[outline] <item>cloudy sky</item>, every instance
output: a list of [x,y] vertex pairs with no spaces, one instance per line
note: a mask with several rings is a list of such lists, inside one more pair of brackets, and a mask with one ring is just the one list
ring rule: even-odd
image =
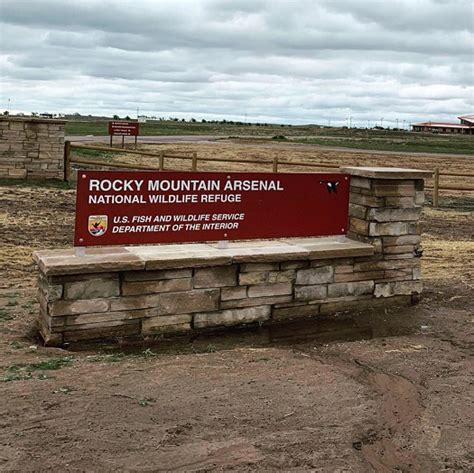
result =
[[191,0],[0,0],[1,78],[1,107],[7,108],[9,98],[12,110],[28,112],[78,112],[82,114],[114,114],[136,116],[137,106],[143,114],[203,119],[224,118],[240,120],[296,123],[345,124],[351,116],[352,123],[365,126],[383,120],[383,125],[424,120],[456,120],[456,115],[474,112],[473,32],[474,26],[473,2],[469,0]]

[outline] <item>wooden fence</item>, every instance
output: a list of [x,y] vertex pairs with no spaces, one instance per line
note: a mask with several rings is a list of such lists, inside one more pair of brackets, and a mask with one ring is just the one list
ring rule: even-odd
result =
[[[338,170],[340,166],[323,163],[297,163],[280,159],[276,157],[271,160],[241,159],[211,158],[198,158],[197,153],[193,152],[188,155],[182,155],[170,153],[163,151],[157,153],[126,149],[111,148],[103,146],[93,146],[77,144],[66,141],[64,155],[64,180],[69,182],[71,178],[72,165],[107,167],[121,169],[148,170],[165,171],[166,158],[174,159],[187,160],[191,161],[191,171],[198,171],[198,164],[202,162],[212,162],[239,163],[268,165],[272,172],[279,172],[279,166],[290,166],[303,167],[317,169],[325,169]],[[158,163],[154,166],[149,166],[141,164],[135,164],[110,162],[74,157],[71,153],[72,149],[92,150],[113,153],[121,153],[158,158]],[[438,208],[439,202],[439,195],[441,190],[452,190],[459,191],[474,192],[474,187],[462,186],[440,185],[440,176],[468,178],[474,178],[474,173],[454,173],[441,171],[437,167],[433,172],[433,185],[424,187],[433,191],[433,206]]]

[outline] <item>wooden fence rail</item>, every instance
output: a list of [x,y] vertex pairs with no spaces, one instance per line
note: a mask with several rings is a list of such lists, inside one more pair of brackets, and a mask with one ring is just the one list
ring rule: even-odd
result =
[[[77,144],[73,144],[69,141],[66,141],[64,155],[64,180],[68,182],[71,178],[71,168],[72,164],[117,168],[123,169],[152,170],[165,171],[165,158],[174,159],[191,160],[191,171],[198,171],[198,162],[213,162],[258,164],[271,166],[273,172],[279,172],[280,166],[306,167],[317,169],[330,169],[337,170],[339,166],[326,163],[305,163],[280,160],[277,156],[271,160],[243,159],[209,158],[198,158],[197,153],[194,152],[189,155],[184,155],[174,154],[162,151],[157,153],[126,149],[110,148],[103,146],[93,146]],[[153,157],[158,159],[158,166],[153,166],[138,164],[119,163],[99,161],[74,157],[70,154],[72,149],[92,150],[113,153],[123,153],[142,156]],[[433,207],[438,207],[440,190],[450,190],[474,192],[474,187],[461,185],[457,186],[449,185],[440,185],[440,176],[470,178],[474,177],[473,173],[462,173],[441,172],[437,166],[433,173],[433,185],[427,185],[426,188],[433,190]]]

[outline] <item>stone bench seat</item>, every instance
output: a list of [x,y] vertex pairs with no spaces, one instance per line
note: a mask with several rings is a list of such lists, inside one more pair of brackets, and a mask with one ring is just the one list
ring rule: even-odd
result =
[[338,236],[337,237],[299,238],[288,238],[277,240],[230,242],[227,249],[219,249],[217,243],[187,244],[177,244],[146,246],[87,248],[85,256],[75,256],[74,249],[38,251],[34,253],[34,259],[42,273],[47,276],[60,275],[71,275],[89,273],[100,273],[114,271],[152,270],[205,267],[227,265],[238,263],[256,263],[353,257],[360,256],[370,256],[374,254],[373,245]]

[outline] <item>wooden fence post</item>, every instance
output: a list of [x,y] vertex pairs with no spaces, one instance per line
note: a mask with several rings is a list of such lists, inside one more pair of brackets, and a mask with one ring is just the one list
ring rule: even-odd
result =
[[64,170],[63,168],[64,176],[64,181],[69,182],[70,178],[70,164],[71,142],[69,141],[65,141],[64,152],[64,160],[63,164]]
[[434,173],[434,177],[433,198],[433,207],[438,207],[439,203],[439,180],[440,176],[439,169],[440,168],[436,167]]
[[160,151],[159,162],[159,170],[162,171],[164,170],[164,152],[162,151]]
[[197,157],[197,153],[195,152],[193,152],[192,159],[192,171],[197,171],[198,164]]
[[278,172],[278,157],[274,157],[276,158],[273,158],[273,172],[276,173]]

